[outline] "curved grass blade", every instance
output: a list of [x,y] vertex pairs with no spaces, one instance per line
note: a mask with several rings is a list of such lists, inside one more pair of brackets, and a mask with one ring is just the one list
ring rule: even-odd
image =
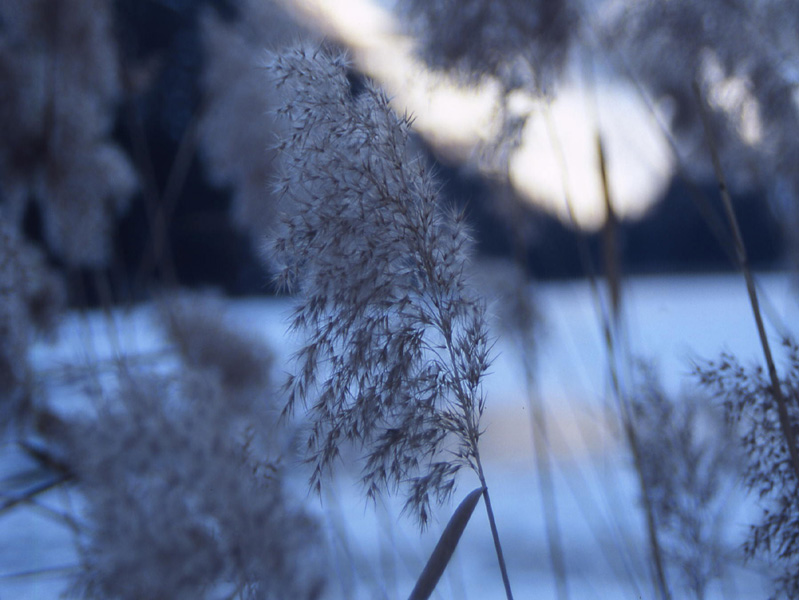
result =
[[453,554],[463,532],[485,488],[477,488],[465,497],[457,508],[449,521],[429,559],[417,581],[415,586],[408,600],[426,600],[430,597]]

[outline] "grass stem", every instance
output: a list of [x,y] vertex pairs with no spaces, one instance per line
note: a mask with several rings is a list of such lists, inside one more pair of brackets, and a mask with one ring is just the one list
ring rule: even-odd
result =
[[799,455],[795,433],[791,425],[786,402],[776,368],[764,324],[754,281],[746,249],[722,169],[718,152],[710,129],[707,111],[698,83],[693,81],[693,90],[697,100],[701,118],[724,208],[733,237],[738,265],[744,276],[748,293],[768,371],[772,389],[777,405],[780,427],[787,446],[795,477],[799,482]]
[[507,600],[513,600],[513,596],[507,571],[507,568],[500,540],[493,510],[481,462],[478,455],[476,458],[477,473],[483,490],[483,495],[492,536],[502,578]]
[[[613,262],[612,271],[607,278],[613,313],[612,318],[605,308],[587,243],[581,237],[579,245],[580,256],[586,273],[601,325],[607,352],[609,375],[626,441],[632,454],[644,511],[654,575],[654,585],[662,600],[671,600],[670,591],[666,580],[661,547],[654,512],[646,479],[642,470],[638,441],[632,421],[632,413],[629,400],[622,389],[619,373],[618,339],[621,335],[621,299],[620,270],[618,266],[618,255],[608,242],[613,239],[606,235],[606,258]],[[579,230],[568,183],[567,165],[550,111],[544,111],[547,129],[553,148],[561,166],[564,194],[564,200],[571,224],[575,229]],[[603,197],[607,208],[612,211],[612,203],[605,165],[604,151],[598,134],[597,146]],[[608,218],[614,218],[609,211]]]

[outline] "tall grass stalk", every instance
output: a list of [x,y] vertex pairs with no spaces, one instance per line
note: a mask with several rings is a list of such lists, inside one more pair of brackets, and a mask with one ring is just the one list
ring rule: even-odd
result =
[[608,294],[611,300],[612,322],[607,321],[607,313],[603,314],[610,373],[613,387],[620,409],[625,436],[633,458],[646,518],[647,531],[655,575],[655,583],[663,600],[669,600],[671,595],[665,574],[662,546],[660,542],[651,494],[642,462],[640,443],[633,421],[633,413],[629,397],[621,389],[616,345],[622,336],[622,293],[620,259],[616,245],[616,217],[609,185],[604,147],[600,136],[597,132],[596,144],[603,197],[607,213],[604,231],[604,253]]
[[786,401],[776,368],[761,311],[756,288],[746,249],[720,162],[718,150],[712,135],[705,104],[698,83],[693,81],[693,90],[698,106],[719,189],[728,223],[733,236],[737,262],[746,282],[747,292],[752,309],[773,392],[777,405],[780,426],[788,451],[795,476],[799,479],[799,451],[797,447],[796,433],[791,424]]
[[553,478],[552,457],[546,407],[536,389],[535,380],[536,357],[535,352],[535,339],[536,315],[529,296],[529,291],[524,284],[527,267],[522,238],[517,226],[513,228],[517,248],[516,261],[519,267],[518,277],[509,276],[515,280],[511,292],[514,296],[510,309],[516,313],[508,317],[509,321],[507,328],[516,340],[526,388],[525,396],[529,410],[535,465],[544,517],[547,545],[556,591],[556,595],[559,600],[568,600],[569,595],[563,545]]
[[513,596],[503,551],[489,494],[482,466],[478,456],[477,463],[478,471],[477,473],[483,489],[483,496],[492,536],[492,538],[507,600],[513,600]]
[[[547,545],[558,600],[568,600],[569,596],[563,547],[552,473],[552,462],[546,408],[536,389],[536,337],[539,317],[527,286],[527,278],[530,271],[525,236],[523,229],[524,214],[513,198],[507,200],[503,198],[511,215],[505,219],[510,231],[515,268],[495,270],[493,265],[485,267],[486,273],[490,268],[493,275],[487,283],[491,287],[501,289],[499,296],[501,333],[515,340],[523,373],[526,390],[525,398],[528,405],[535,463],[544,517]],[[500,165],[506,179],[510,181],[511,171],[507,153],[502,153]],[[504,113],[509,110],[505,99],[500,110]],[[497,193],[508,194],[507,186],[503,186]]]
[[[650,494],[641,459],[640,448],[632,418],[632,410],[629,399],[622,389],[620,374],[619,354],[621,350],[618,343],[621,337],[621,284],[617,253],[606,247],[606,257],[610,263],[607,280],[612,312],[612,318],[606,310],[591,257],[584,239],[580,238],[579,243],[580,255],[595,304],[606,349],[607,364],[612,393],[615,399],[625,441],[632,456],[644,510],[645,522],[653,569],[653,583],[662,600],[670,600],[671,596],[665,573],[663,555]],[[545,120],[549,137],[560,166],[567,214],[574,228],[579,230],[568,184],[568,173],[564,156],[550,111],[546,109]],[[606,172],[603,146],[597,138],[598,161],[603,189],[603,200],[609,209],[608,220],[613,218],[613,204]]]

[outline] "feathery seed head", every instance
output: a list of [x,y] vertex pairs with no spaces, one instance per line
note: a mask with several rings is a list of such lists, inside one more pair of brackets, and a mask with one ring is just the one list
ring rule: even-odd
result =
[[[762,520],[751,528],[750,537],[743,547],[748,557],[760,556],[770,560],[779,570],[776,582],[778,592],[792,598],[799,594],[799,534],[799,504],[798,483],[781,427],[776,396],[768,377],[760,367],[745,368],[733,355],[724,354],[719,360],[707,362],[696,367],[696,375],[700,383],[723,401],[726,412],[739,437],[746,455],[745,482],[750,491],[757,492],[764,507]],[[799,428],[799,345],[792,338],[783,341],[787,362],[782,386],[788,409],[789,427]]]
[[[464,273],[470,242],[462,221],[439,209],[436,184],[422,161],[408,153],[409,117],[395,115],[386,96],[370,82],[354,97],[347,76],[347,58],[322,49],[301,47],[273,57],[270,68],[287,99],[280,112],[291,131],[280,147],[282,168],[277,186],[283,196],[285,216],[271,247],[273,260],[279,265],[279,279],[296,284],[301,296],[291,324],[307,337],[297,356],[297,371],[289,382],[290,406],[300,401],[308,405],[312,422],[308,448],[316,465],[314,485],[338,455],[340,444],[350,441],[360,445],[365,456],[363,482],[370,496],[382,490],[405,490],[408,507],[424,524],[432,497],[440,501],[450,495],[458,469],[476,457],[479,419],[483,408],[481,380],[490,361],[483,305],[468,287]],[[443,458],[452,441],[460,448]]]

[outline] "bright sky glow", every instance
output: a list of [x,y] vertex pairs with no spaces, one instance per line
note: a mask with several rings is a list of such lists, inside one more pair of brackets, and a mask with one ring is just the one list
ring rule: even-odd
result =
[[548,105],[543,101],[535,102],[523,135],[523,144],[511,161],[511,176],[515,185],[521,189],[534,191],[537,203],[566,222],[570,220],[565,198],[570,198],[579,227],[592,230],[602,227],[606,214],[600,174],[597,134],[601,135],[606,159],[611,199],[617,214],[630,217],[639,217],[656,201],[671,178],[674,160],[656,122],[633,91],[619,84],[598,86],[594,94],[589,94],[578,85],[569,83],[560,91],[555,101]]
[[[595,91],[596,105],[576,83],[566,86],[550,106],[527,99],[533,113],[524,131],[523,144],[511,159],[511,180],[516,189],[531,202],[569,223],[565,200],[568,189],[578,226],[591,230],[601,227],[605,217],[596,150],[596,134],[599,127],[606,152],[611,192],[615,210],[622,217],[639,217],[659,198],[670,181],[674,165],[667,145],[654,119],[632,91],[622,86],[599,82]],[[492,139],[499,93],[498,86],[465,89],[430,71],[413,57],[411,41],[399,33],[393,15],[374,0],[293,0],[295,4],[326,34],[343,42],[352,49],[355,61],[363,71],[382,83],[393,97],[398,110],[414,114],[416,128],[442,152],[459,159],[466,159],[477,144]],[[551,118],[552,127],[547,126],[547,118]]]
[[439,148],[462,159],[467,151],[477,140],[488,136],[498,95],[498,88],[460,88],[429,70],[413,56],[411,40],[399,34],[392,15],[372,0],[294,0],[296,4],[328,35],[344,42],[352,51],[356,62],[362,70],[380,82],[390,93],[398,110],[406,111],[414,116],[416,129]]
[[758,103],[751,90],[751,82],[741,77],[733,76],[728,76],[718,56],[714,52],[707,50],[702,57],[703,75],[710,88],[708,96],[709,103],[715,108],[723,110],[735,125],[744,142],[750,145],[758,145],[763,139],[763,127],[760,117]]

